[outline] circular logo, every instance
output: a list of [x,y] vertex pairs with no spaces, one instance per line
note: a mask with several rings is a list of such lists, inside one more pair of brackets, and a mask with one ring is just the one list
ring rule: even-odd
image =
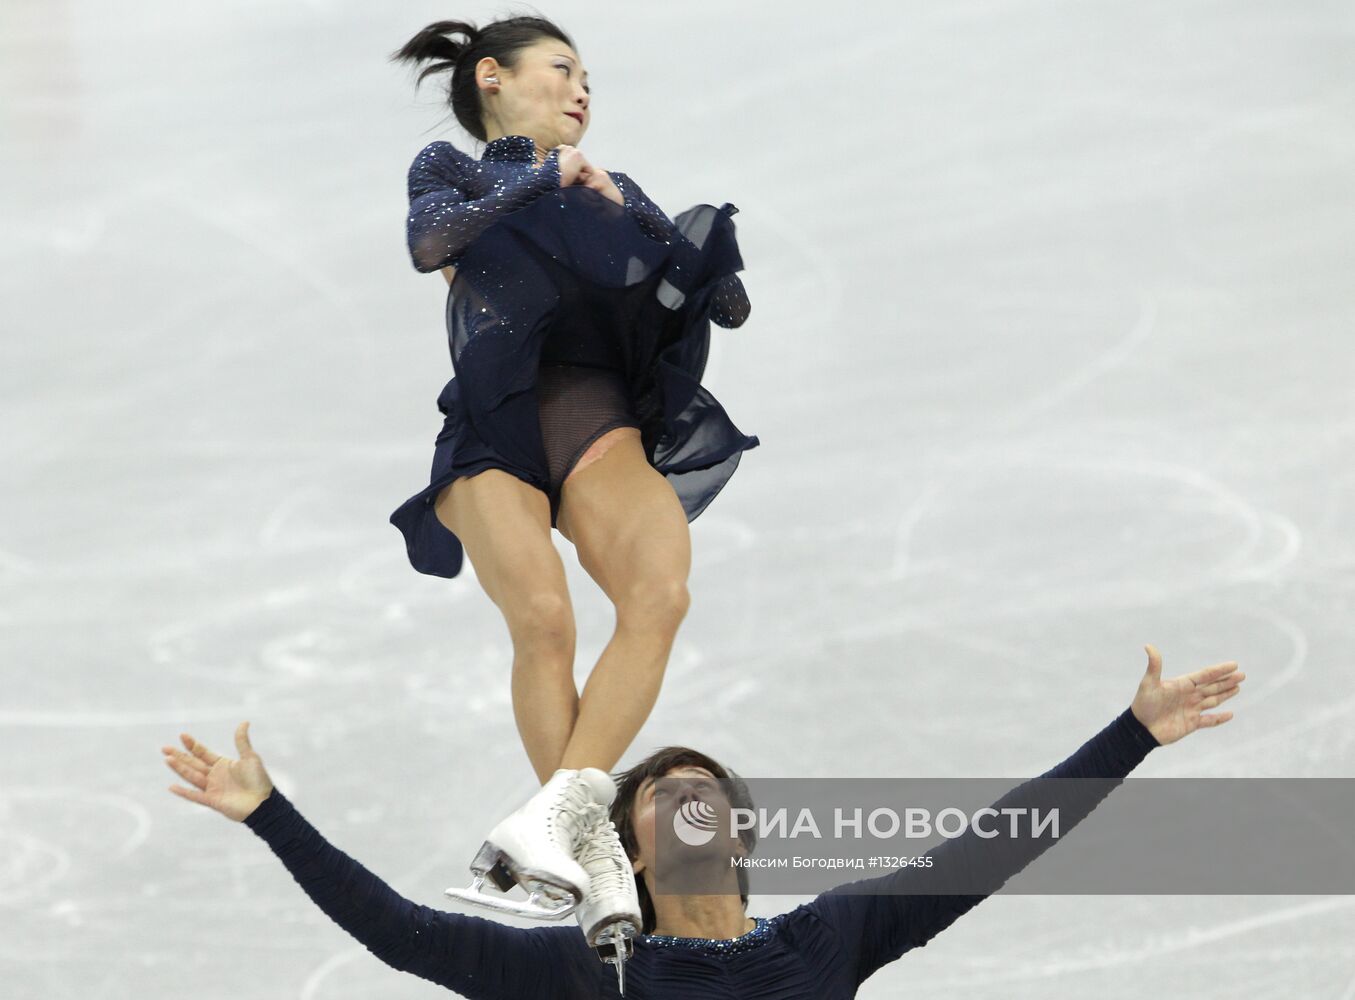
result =
[[707,844],[714,838],[717,826],[717,815],[713,807],[703,801],[695,799],[682,805],[673,815],[673,824],[675,833],[682,842],[690,846],[701,846]]

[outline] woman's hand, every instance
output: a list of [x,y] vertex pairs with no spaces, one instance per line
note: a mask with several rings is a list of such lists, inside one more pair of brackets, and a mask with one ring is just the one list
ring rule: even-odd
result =
[[561,179],[561,187],[571,186],[577,184],[594,190],[618,205],[624,205],[624,197],[615,183],[606,172],[592,165],[578,148],[568,145],[555,147],[559,152],[559,163]]
[[1221,725],[1233,717],[1232,712],[1201,714],[1237,694],[1246,675],[1237,671],[1237,662],[1228,662],[1204,668],[1189,674],[1163,681],[1161,677],[1162,663],[1160,653],[1150,644],[1146,648],[1149,659],[1148,666],[1130,710],[1162,746],[1178,740],[1200,728]]
[[249,722],[241,722],[235,733],[235,743],[241,758],[237,760],[215,754],[188,734],[179,734],[187,753],[169,745],[161,748],[166,764],[193,787],[188,788],[178,785],[169,786],[170,791],[188,800],[208,807],[235,821],[242,821],[267,798],[273,786],[260,757],[251,747],[248,735]]
[[565,187],[573,185],[584,167],[589,165],[585,156],[579,148],[566,144],[562,144],[553,148],[558,154],[558,163],[560,175],[560,186]]

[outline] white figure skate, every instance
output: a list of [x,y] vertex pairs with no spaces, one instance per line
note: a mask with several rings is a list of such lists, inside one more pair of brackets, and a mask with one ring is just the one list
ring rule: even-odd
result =
[[604,802],[599,802],[595,812],[594,822],[577,858],[589,876],[589,888],[575,914],[588,944],[595,949],[602,960],[616,966],[619,992],[624,996],[624,964],[633,954],[632,938],[639,933],[643,923],[633,868],[626,854],[614,825],[610,820],[608,807],[615,794],[614,783]]
[[[615,796],[614,782],[606,773],[593,767],[580,770],[560,769],[527,803],[495,826],[469,866],[474,877],[468,889],[448,888],[444,894],[488,909],[538,919],[557,920],[573,912],[583,900],[589,886],[588,874],[575,858],[593,824],[599,796]],[[525,902],[481,892],[486,877],[504,894],[518,883],[529,893]]]

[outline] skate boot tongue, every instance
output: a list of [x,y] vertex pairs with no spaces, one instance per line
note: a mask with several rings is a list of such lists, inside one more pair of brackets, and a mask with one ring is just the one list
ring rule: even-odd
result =
[[604,806],[609,807],[615,798],[617,792],[615,782],[608,773],[600,769],[591,767],[585,767],[578,772],[580,778],[588,785],[595,801]]

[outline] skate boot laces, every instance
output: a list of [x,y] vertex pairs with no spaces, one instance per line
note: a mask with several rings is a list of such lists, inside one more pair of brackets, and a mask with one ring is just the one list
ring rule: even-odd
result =
[[622,863],[626,856],[614,824],[599,805],[596,818],[577,856],[580,864],[588,871],[592,885],[591,895],[599,895],[605,892],[634,892],[634,873],[628,861]]
[[562,785],[560,791],[548,810],[546,824],[550,837],[572,856],[577,855],[588,839],[593,823],[594,810],[600,808],[594,799],[587,783],[577,775]]

